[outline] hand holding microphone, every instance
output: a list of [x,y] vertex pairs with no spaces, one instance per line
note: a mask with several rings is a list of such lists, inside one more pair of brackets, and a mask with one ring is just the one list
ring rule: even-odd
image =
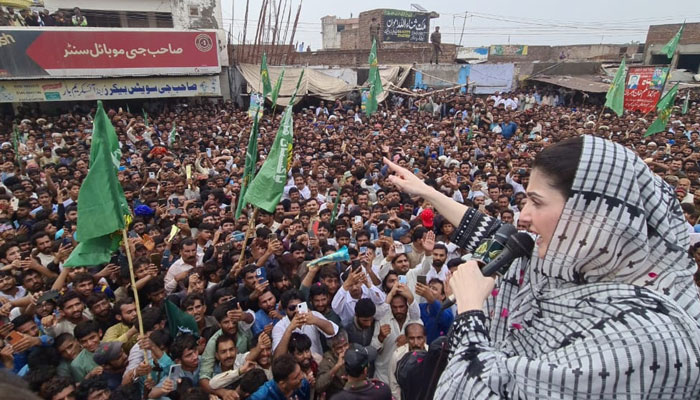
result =
[[505,241],[505,247],[493,259],[480,269],[478,261],[472,260],[460,265],[457,271],[450,279],[450,285],[454,295],[450,296],[442,305],[443,310],[450,307],[457,302],[459,313],[476,309],[482,309],[484,301],[494,288],[495,279],[491,276],[504,274],[514,259],[530,255],[534,246],[534,242],[530,235],[523,232],[513,234],[513,230],[506,231],[503,227],[494,235],[494,241],[500,240]]

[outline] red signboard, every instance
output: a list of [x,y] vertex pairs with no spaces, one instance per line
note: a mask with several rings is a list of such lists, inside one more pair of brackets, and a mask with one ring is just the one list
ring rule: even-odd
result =
[[107,30],[81,28],[75,30],[53,29],[30,30],[9,28],[0,30],[0,78],[8,79],[28,78],[81,77],[147,75],[157,75],[210,74],[220,72],[216,31],[171,31],[149,30],[125,30],[119,29]]
[[652,111],[655,107],[658,100],[659,100],[668,71],[668,67],[657,67],[641,66],[639,67],[630,67],[627,76],[624,98],[624,108],[628,110],[639,111],[646,113]]

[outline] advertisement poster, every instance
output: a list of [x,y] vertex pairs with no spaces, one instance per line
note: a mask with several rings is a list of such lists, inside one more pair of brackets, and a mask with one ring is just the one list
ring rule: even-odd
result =
[[668,71],[668,67],[637,66],[639,67],[629,67],[627,75],[624,98],[624,108],[631,111],[639,111],[645,113],[653,111],[661,95]]
[[82,28],[78,30],[1,28],[0,33],[0,79],[49,78],[94,77],[146,75],[206,75],[221,72],[219,60],[216,31],[109,30],[94,28]]
[[383,32],[382,39],[386,42],[414,42],[427,43],[430,35],[429,31],[430,19],[429,14],[408,11],[392,10],[385,10],[382,19],[382,24]]

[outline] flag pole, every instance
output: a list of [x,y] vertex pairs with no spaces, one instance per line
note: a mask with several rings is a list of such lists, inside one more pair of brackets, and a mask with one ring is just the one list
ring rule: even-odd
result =
[[[138,326],[140,335],[143,336],[144,332],[140,303],[138,293],[136,286],[134,271],[129,241],[128,242],[127,228],[125,227],[122,231],[123,240],[128,263],[130,279],[136,308]],[[146,363],[149,359],[146,349],[142,349]]]
[[241,249],[241,253],[238,261],[235,268],[237,268],[240,270],[245,259],[245,252],[247,243],[254,228],[256,219],[258,214],[259,208],[255,207],[255,209],[251,218],[249,221],[248,228],[246,231],[244,241],[243,248]]

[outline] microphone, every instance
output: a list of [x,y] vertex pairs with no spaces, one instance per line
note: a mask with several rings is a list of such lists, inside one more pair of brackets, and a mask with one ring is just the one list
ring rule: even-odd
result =
[[517,233],[516,227],[510,224],[502,224],[494,234],[492,237],[483,241],[474,252],[473,258],[479,263],[480,267],[491,262],[491,260],[497,257],[504,248],[508,238]]
[[[534,241],[528,233],[524,232],[520,232],[512,235],[508,238],[504,248],[496,257],[482,268],[481,271],[484,276],[501,275],[506,272],[511,263],[517,258],[530,255],[534,247]],[[456,300],[454,294],[449,296],[447,300],[442,304],[441,311],[446,309],[455,304]]]

